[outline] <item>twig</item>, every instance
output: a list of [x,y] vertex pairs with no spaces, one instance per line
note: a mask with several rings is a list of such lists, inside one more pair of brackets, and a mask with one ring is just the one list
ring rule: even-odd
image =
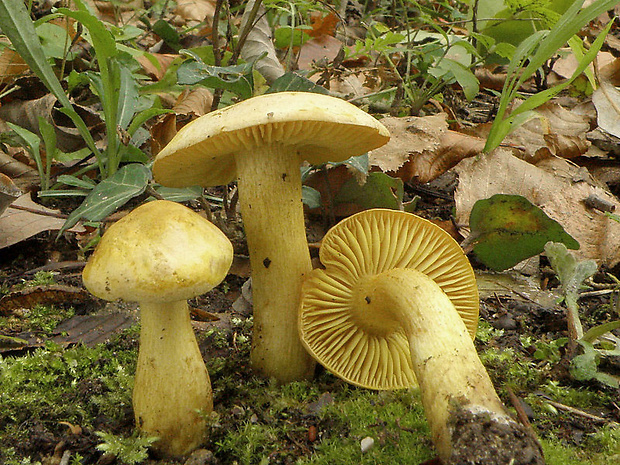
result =
[[594,421],[602,423],[608,423],[612,425],[620,425],[612,420],[607,419],[584,411],[552,400],[544,394],[538,393],[537,395],[542,398],[553,407],[557,408],[582,417]]

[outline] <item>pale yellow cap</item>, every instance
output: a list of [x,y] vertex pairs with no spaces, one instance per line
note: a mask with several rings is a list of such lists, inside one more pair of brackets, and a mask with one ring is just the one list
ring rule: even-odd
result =
[[213,224],[189,208],[174,202],[158,200],[142,205],[114,224],[105,233],[83,271],[83,281],[86,288],[97,297],[110,301],[118,299],[141,302],[168,302],[186,300],[207,292],[216,286],[225,278],[233,260],[233,247],[227,237]]
[[292,148],[301,163],[305,160],[312,164],[343,161],[353,156],[358,156],[385,144],[389,139],[389,132],[379,121],[355,106],[341,99],[321,94],[302,92],[283,92],[258,96],[207,114],[184,126],[157,156],[153,168],[154,179],[163,186],[178,187],[198,185],[205,187],[228,184],[237,177],[234,155],[240,152],[251,153],[253,148],[272,143],[281,143]]

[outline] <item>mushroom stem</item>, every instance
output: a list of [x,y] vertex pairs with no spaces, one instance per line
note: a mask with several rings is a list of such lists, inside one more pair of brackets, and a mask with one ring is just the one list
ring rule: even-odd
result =
[[167,303],[141,303],[141,322],[140,345],[133,394],[134,415],[137,427],[148,435],[162,438],[153,447],[167,456],[180,456],[185,455],[197,447],[204,438],[206,430],[206,417],[213,409],[210,379],[198,346],[191,324],[188,307],[186,300]]
[[273,143],[236,156],[239,190],[239,200],[251,261],[254,316],[253,343],[251,358],[253,366],[264,375],[275,378],[282,383],[309,378],[313,375],[314,362],[301,343],[298,330],[298,310],[301,286],[304,277],[312,268],[306,236],[301,191],[300,161],[298,156],[282,143]]
[[[394,269],[382,273],[359,284],[357,295],[360,309],[356,317],[362,325],[369,315],[381,315],[385,325],[385,330],[391,330],[398,321],[408,338],[413,368],[419,384],[425,413],[432,433],[433,441],[444,464],[462,463],[462,459],[472,460],[484,454],[480,461],[470,461],[466,463],[502,464],[509,463],[544,463],[534,458],[542,456],[537,441],[524,427],[510,418],[497,394],[489,377],[477,354],[475,347],[466,327],[451,301],[433,280],[414,269]],[[516,457],[524,458],[524,453],[532,461],[510,461]]]

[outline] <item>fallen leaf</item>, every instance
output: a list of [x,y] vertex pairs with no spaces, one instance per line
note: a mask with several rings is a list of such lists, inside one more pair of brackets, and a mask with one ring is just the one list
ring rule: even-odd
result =
[[380,121],[387,127],[391,135],[390,141],[385,145],[369,153],[370,165],[388,173],[394,173],[405,181],[415,180],[421,183],[427,183],[444,173],[465,158],[475,156],[481,153],[485,143],[483,139],[454,131],[448,130],[445,113],[424,117],[386,117]]
[[620,137],[620,91],[608,81],[600,80],[598,88],[593,92],[592,99],[597,111],[597,119],[599,127],[616,137]]
[[17,187],[9,177],[1,173],[0,174],[0,215],[7,209],[9,205],[15,201],[23,192]]
[[539,254],[543,251],[546,243],[550,241],[561,242],[572,249],[578,249],[579,245],[570,235],[566,233],[559,223],[551,219],[541,210],[524,197],[518,195],[496,194],[489,198],[478,200],[471,209],[469,223],[471,232],[467,242],[473,243],[473,250],[476,256],[483,264],[496,271],[502,271],[512,267],[524,260]]
[[18,188],[25,191],[34,186],[39,185],[39,176],[37,170],[14,158],[8,154],[0,150],[0,173],[7,175]]
[[333,36],[324,35],[316,38],[310,39],[301,46],[297,62],[299,69],[308,70],[312,69],[314,63],[323,62],[328,63],[333,62],[338,55],[343,46],[342,42]]
[[553,156],[560,156],[564,158],[575,158],[587,152],[589,145],[586,135],[590,129],[590,125],[586,116],[571,111],[554,102],[550,101],[537,108],[536,112],[539,117],[531,119],[519,127],[506,138],[505,142],[520,147],[523,153],[520,158],[532,163]]
[[161,80],[164,76],[168,68],[179,55],[175,54],[171,54],[149,53],[138,56],[137,60],[140,64],[146,73],[157,81]]
[[459,177],[459,184],[455,193],[456,211],[456,220],[458,224],[468,224],[470,212],[475,202],[499,193],[521,195],[539,207],[551,218],[563,225],[566,232],[579,242],[581,248],[573,254],[581,259],[594,259],[600,265],[612,267],[620,262],[620,224],[613,221],[602,213],[587,207],[582,201],[592,194],[612,203],[618,210],[620,203],[616,198],[594,180],[584,168],[579,168],[560,158],[550,158],[533,165],[517,158],[507,150],[500,148],[491,153],[464,160],[455,167]]
[[38,305],[47,305],[62,304],[73,305],[85,302],[90,299],[90,295],[83,288],[61,285],[47,285],[30,287],[17,291],[6,294],[0,298],[0,315],[6,316],[20,309],[30,309]]
[[[32,201],[29,194],[24,194],[15,201],[0,217],[0,249],[10,246],[29,238],[41,232],[48,231],[59,231],[65,222],[66,219],[49,216],[51,214],[58,214],[59,212],[55,210],[49,209]],[[83,226],[79,225],[68,230],[72,232],[85,232]],[[30,211],[19,210],[13,207],[24,207],[29,209]]]
[[[278,59],[272,39],[271,27],[265,14],[265,10],[262,5],[259,9],[256,21],[248,34],[245,42],[241,50],[241,56],[247,63],[256,60],[255,69],[264,77],[269,85],[285,73],[284,68]],[[240,29],[242,30],[249,19],[249,14],[256,0],[250,0],[246,5],[242,19]],[[263,58],[257,59],[266,54]]]
[[331,36],[335,36],[337,26],[340,20],[337,15],[331,12],[324,16],[318,12],[311,14],[310,20],[312,29],[307,31],[307,34],[312,37]]
[[18,53],[5,46],[0,54],[0,84],[8,84],[28,70],[29,66],[24,61]]
[[175,10],[175,13],[182,18],[189,24],[195,23],[199,23],[206,20],[210,25],[212,22],[215,10],[215,0],[177,0],[176,2],[177,6]]

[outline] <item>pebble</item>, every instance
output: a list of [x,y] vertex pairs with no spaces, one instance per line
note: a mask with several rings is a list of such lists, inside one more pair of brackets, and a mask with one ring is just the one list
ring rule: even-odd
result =
[[374,445],[374,439],[371,437],[366,437],[361,440],[360,444],[362,453],[364,453],[370,450]]

